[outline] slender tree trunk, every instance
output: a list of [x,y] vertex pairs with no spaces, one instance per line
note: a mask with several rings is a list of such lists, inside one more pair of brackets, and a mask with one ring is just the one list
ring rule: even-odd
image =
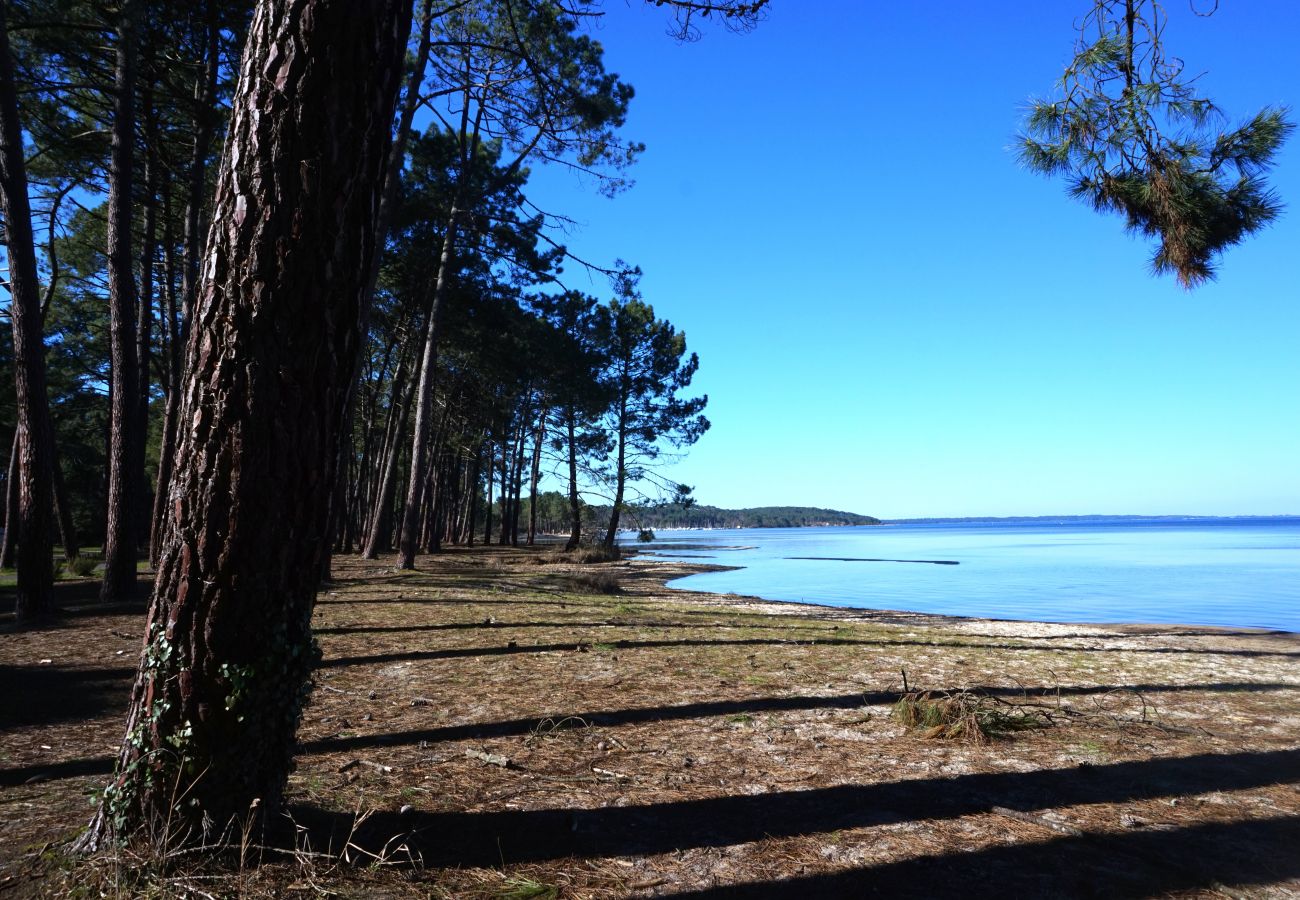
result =
[[522,512],[522,490],[524,465],[528,456],[525,451],[531,416],[527,407],[521,416],[514,454],[511,483],[510,545],[518,546],[519,530],[519,522]]
[[416,385],[413,379],[407,379],[403,370],[399,369],[399,377],[395,386],[394,401],[397,405],[392,436],[384,462],[374,508],[374,513],[368,532],[366,544],[362,556],[367,559],[377,559],[380,553],[390,550],[391,520],[397,480],[397,475],[405,430]]
[[66,492],[57,446],[52,443],[52,479],[57,526],[64,553],[64,560],[71,561],[79,557],[79,543]]
[[18,425],[17,520],[6,519],[6,540],[12,531],[17,541],[17,563],[16,618],[21,624],[53,614],[52,528],[53,432],[49,413],[37,267],[13,60],[10,51],[5,7],[0,7],[0,211],[3,215],[6,234]]
[[[607,548],[614,548],[625,490],[626,472],[627,403],[625,398],[620,404],[620,409],[618,433],[616,482],[616,489],[607,532],[604,543]],[[626,397],[626,388],[623,396]]]
[[[433,0],[422,0],[420,19],[420,40],[415,59],[407,75],[407,86],[400,105],[397,129],[389,149],[389,159],[375,223],[375,260],[362,295],[358,324],[363,340],[368,333],[370,313],[380,268],[379,263],[384,251],[392,209],[395,203],[408,140],[414,116],[419,107],[423,77],[430,53],[432,33]],[[351,433],[355,404],[355,396],[360,372],[358,367],[350,381],[349,394],[344,421],[344,433]]]
[[530,503],[529,520],[527,532],[527,545],[534,546],[536,537],[538,516],[537,510],[538,502],[538,486],[543,442],[546,434],[546,423],[549,409],[543,404],[538,421],[538,426],[534,441],[534,445],[530,471]]
[[164,422],[153,508],[150,547],[150,559],[154,566],[158,565],[166,514],[167,488],[171,480],[176,443],[177,422],[182,366],[181,352],[194,306],[199,276],[198,263],[205,235],[202,229],[202,214],[206,198],[207,165],[217,118],[216,101],[220,56],[220,30],[215,18],[209,23],[204,75],[196,83],[194,93],[193,145],[187,174],[186,201],[184,216],[180,327],[177,326],[178,311],[174,307],[174,298],[170,298],[168,327],[170,331],[172,354],[170,362],[171,380],[164,416]]
[[273,817],[280,808],[310,673],[318,654],[310,632],[347,393],[360,343],[356,327],[361,297],[374,257],[374,226],[390,141],[390,129],[410,21],[410,0],[259,0],[250,25],[217,192],[201,287],[191,318],[175,470],[168,490],[167,525],[153,600],[145,625],[146,645],[133,691],[118,767],[81,849],[148,827],[169,822],[178,842],[217,840],[236,819]]
[[13,566],[14,549],[16,545],[16,536],[18,532],[19,484],[20,428],[15,428],[7,470],[5,513],[5,529],[3,542],[0,542],[0,568],[9,568]]
[[576,410],[571,406],[566,409],[566,426],[568,442],[569,484],[569,499],[571,518],[571,532],[565,550],[571,551],[577,548],[581,541],[581,531],[582,525],[580,500],[577,477]]
[[510,446],[511,442],[508,430],[503,432],[503,438],[501,446],[499,475],[500,513],[500,532],[498,538],[498,544],[504,546],[508,542],[510,514],[509,508],[510,504]]
[[158,249],[157,239],[159,167],[157,116],[154,108],[152,86],[146,83],[141,91],[146,135],[144,215],[140,259],[140,275],[136,322],[137,398],[133,421],[136,435],[132,443],[134,456],[131,465],[135,473],[135,517],[133,533],[142,544],[151,531],[151,506],[145,470],[145,455],[148,427],[150,392],[150,361],[152,344],[155,267]]
[[105,603],[134,599],[137,584],[136,555],[137,485],[141,474],[136,470],[137,444],[142,440],[136,420],[139,374],[136,346],[136,289],[131,230],[134,163],[135,24],[136,0],[123,0],[116,54],[107,241],[111,362],[110,436],[108,460],[108,501],[104,553],[104,575],[99,598]]
[[433,400],[433,382],[436,369],[439,312],[449,274],[459,211],[453,205],[446,227],[434,291],[427,318],[423,351],[419,374],[415,418],[412,434],[412,444],[406,501],[400,532],[398,566],[403,569],[413,569],[418,545],[419,518],[429,446],[429,431]]
[[467,492],[467,502],[468,506],[465,539],[466,546],[472,548],[474,544],[475,535],[476,515],[478,507],[479,493],[479,477],[481,473],[482,457],[483,448],[481,443],[475,452],[472,470],[469,480],[469,488]]
[[495,455],[495,444],[489,443],[486,470],[486,490],[485,523],[483,539],[483,543],[486,547],[491,544],[493,509],[493,482],[495,475],[494,469]]

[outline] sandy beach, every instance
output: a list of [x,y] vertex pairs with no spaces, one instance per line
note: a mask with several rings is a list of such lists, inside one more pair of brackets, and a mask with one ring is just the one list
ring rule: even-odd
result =
[[[650,557],[577,565],[546,549],[491,547],[422,558],[415,573],[398,572],[390,559],[337,558],[334,581],[320,595],[315,622],[323,659],[300,734],[302,749],[289,791],[298,855],[264,851],[261,867],[184,859],[158,847],[133,876],[110,859],[69,871],[57,848],[89,819],[89,798],[107,779],[140,646],[143,609],[77,608],[49,629],[0,629],[0,895],[60,894],[81,885],[125,897],[147,889],[166,895],[463,897],[784,896],[1297,896],[1300,875],[1300,635],[1192,627],[1026,623],[833,608],[672,591],[663,582],[702,567]],[[925,704],[946,704],[966,717],[964,730],[906,720]]]

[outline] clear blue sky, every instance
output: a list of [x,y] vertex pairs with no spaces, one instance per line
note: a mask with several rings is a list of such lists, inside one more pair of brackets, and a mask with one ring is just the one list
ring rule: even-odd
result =
[[[606,263],[620,256],[644,268],[643,296],[682,330],[702,361],[695,385],[709,396],[713,427],[670,475],[695,487],[700,502],[729,507],[784,504],[835,507],[884,517],[1115,513],[1300,514],[1300,134],[1292,138],[1272,177],[1289,208],[1280,223],[1224,256],[1218,281],[1191,293],[1147,273],[1148,244],[1064,195],[1063,185],[1018,170],[1010,149],[1026,99],[1049,91],[1071,52],[1074,19],[1090,0],[932,4],[773,0],[767,21],[747,36],[712,29],[701,42],[682,46],[664,35],[664,13],[610,0],[598,32],[609,66],[637,89],[625,134],[648,144],[632,189],[611,202],[557,171],[535,171],[533,196],[584,223],[566,239],[577,254]],[[1270,103],[1300,108],[1300,5],[1290,0],[1224,0],[1213,18],[1194,18],[1183,0],[1171,0],[1167,43],[1235,121]],[[607,284],[569,267],[570,286],[608,297]]]

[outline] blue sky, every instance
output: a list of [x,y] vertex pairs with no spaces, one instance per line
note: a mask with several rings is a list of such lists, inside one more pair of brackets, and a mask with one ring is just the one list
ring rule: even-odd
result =
[[[827,506],[886,517],[1113,513],[1300,514],[1300,278],[1300,136],[1292,137],[1272,177],[1289,210],[1278,224],[1223,257],[1218,281],[1191,293],[1148,273],[1149,245],[1064,195],[1063,185],[1020,171],[1010,150],[1028,97],[1048,92],[1071,52],[1074,20],[1090,0],[933,4],[773,0],[767,22],[743,37],[716,30],[685,46],[664,35],[664,13],[612,0],[597,30],[609,67],[637,88],[625,135],[648,144],[631,190],[610,201],[558,170],[537,170],[532,193],[545,206],[583,223],[565,239],[578,255],[602,262],[622,257],[644,268],[644,298],[685,332],[702,365],[695,385],[709,396],[713,428],[669,474],[695,487],[700,502],[730,507],[778,504]],[[1300,107],[1300,5],[1280,0],[1224,0],[1212,18],[1198,18],[1174,0],[1166,40],[1234,121],[1270,104]],[[570,267],[570,285],[606,297],[607,285]]]

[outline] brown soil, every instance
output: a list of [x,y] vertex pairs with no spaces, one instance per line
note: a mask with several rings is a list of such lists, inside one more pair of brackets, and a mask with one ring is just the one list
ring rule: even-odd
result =
[[[126,695],[140,647],[142,608],[82,609],[41,630],[0,630],[0,895],[86,893],[210,896],[492,897],[753,896],[1300,896],[1300,635],[1178,627],[1049,625],[820,608],[666,590],[664,580],[701,567],[647,558],[581,566],[558,561],[552,551],[490,548],[422,558],[418,573],[399,573],[391,562],[341,558],[316,614],[324,660],[301,732],[303,748],[289,791],[300,851],[296,858],[268,854],[261,866],[203,863],[154,849],[73,866],[57,847],[84,825],[120,738]],[[1040,726],[968,740],[927,737],[934,729],[908,728],[890,713],[905,687],[911,691],[968,691],[992,730],[1031,719]]]

